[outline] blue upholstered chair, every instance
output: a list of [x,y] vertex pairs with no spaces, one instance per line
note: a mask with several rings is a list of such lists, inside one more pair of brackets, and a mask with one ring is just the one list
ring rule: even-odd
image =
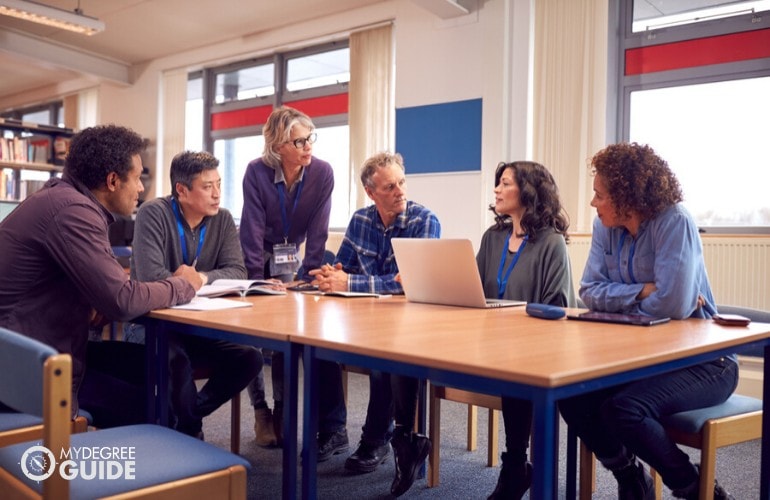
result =
[[[43,438],[43,419],[37,416],[18,412],[11,410],[6,410],[0,409],[0,447],[4,447],[16,443]],[[71,421],[71,433],[85,432],[88,427],[90,419],[85,414],[81,414]]]
[[[71,435],[70,428],[72,365],[71,357],[25,336],[0,328],[0,363],[5,373],[0,382],[0,399],[5,405],[25,413],[42,417],[44,427],[42,446],[51,452],[47,462],[39,440],[0,447],[0,490],[8,497],[67,499],[98,498],[119,495],[123,498],[213,498],[246,499],[246,474],[250,464],[242,458],[199,440],[164,427],[146,424],[113,428]],[[63,453],[75,450],[104,450],[125,450],[133,455],[120,458],[119,463],[125,467],[125,460],[133,458],[134,479],[127,479],[123,473],[112,479],[89,479],[79,474],[68,480],[62,474]],[[87,470],[79,461],[77,466]],[[93,470],[94,462],[87,465]],[[47,472],[51,472],[49,477],[43,478]],[[38,446],[34,453],[29,449]]]
[[[667,432],[676,443],[701,450],[700,471],[700,500],[713,500],[716,459],[716,450],[722,447],[762,438],[762,401],[755,398],[734,394],[720,405],[678,413],[667,417],[663,421]],[[593,455],[581,444],[580,469],[580,499],[590,498],[595,478]],[[720,305],[718,311],[724,314],[739,314],[747,317],[756,322],[770,323],[770,312],[734,306]],[[662,490],[662,482],[653,469],[657,499],[661,498]]]

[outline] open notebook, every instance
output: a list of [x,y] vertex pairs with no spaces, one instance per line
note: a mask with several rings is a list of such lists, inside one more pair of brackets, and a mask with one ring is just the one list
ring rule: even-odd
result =
[[526,305],[524,301],[489,299],[485,298],[471,242],[467,239],[437,239],[395,238],[391,240],[407,301],[479,308],[488,308]]

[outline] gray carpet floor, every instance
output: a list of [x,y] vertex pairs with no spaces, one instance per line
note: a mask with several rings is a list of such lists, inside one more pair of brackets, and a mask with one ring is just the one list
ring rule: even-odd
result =
[[[487,409],[479,409],[478,449],[474,451],[467,451],[466,443],[467,406],[446,401],[442,403],[441,455],[440,485],[429,489],[424,479],[418,480],[402,498],[425,499],[485,499],[495,486],[500,468],[486,467],[487,436]],[[318,466],[318,499],[380,499],[391,498],[389,491],[394,472],[393,460],[389,459],[374,472],[360,475],[348,473],[344,468],[345,459],[354,450],[360,436],[368,399],[368,382],[366,376],[350,372],[348,395],[348,431],[351,444],[350,453],[339,454]],[[242,420],[241,453],[252,465],[248,478],[248,496],[249,500],[266,499],[277,499],[281,497],[281,449],[263,449],[254,443],[253,423],[255,419],[245,390],[242,396]],[[718,453],[717,479],[738,500],[759,498],[759,472],[760,441],[755,441],[720,449]],[[231,404],[227,404],[203,421],[206,441],[229,450]],[[616,484],[610,473],[599,467],[597,471],[597,489],[592,498],[602,500],[616,499]],[[560,498],[564,498],[564,485],[566,454],[566,426],[562,423],[560,431],[561,444],[560,459]],[[699,459],[699,450],[684,448],[696,464]],[[504,434],[501,429],[499,440],[500,450],[504,449]],[[266,370],[266,386],[270,392],[269,370]],[[664,499],[672,498],[669,491],[664,489]]]

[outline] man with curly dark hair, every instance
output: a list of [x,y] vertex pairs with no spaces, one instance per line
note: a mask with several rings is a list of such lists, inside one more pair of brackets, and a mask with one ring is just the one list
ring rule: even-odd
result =
[[62,177],[52,179],[40,190],[27,198],[0,224],[0,246],[3,250],[0,269],[0,325],[43,342],[73,357],[73,415],[81,406],[91,412],[94,426],[105,427],[145,421],[144,347],[122,342],[89,342],[89,327],[102,327],[109,320],[127,321],[152,310],[190,301],[201,286],[201,278],[192,266],[182,266],[168,279],[147,283],[130,280],[112,253],[107,228],[114,220],[113,214],[131,216],[143,187],[141,182],[143,139],[130,129],[113,125],[86,128],[72,139]]
[[[676,319],[709,318],[716,312],[704,261],[698,229],[691,215],[680,203],[683,198],[679,182],[664,160],[647,145],[622,143],[608,146],[593,157],[594,195],[591,205],[596,208],[598,216],[594,223],[591,249],[579,290],[580,298],[591,310],[639,314]],[[563,417],[604,466],[616,476],[620,499],[655,499],[653,481],[637,457],[655,469],[676,498],[697,499],[699,495],[699,470],[668,436],[661,422],[662,417],[684,411],[721,404],[733,393],[738,381],[737,357],[731,355],[668,373],[564,400],[559,404]],[[716,482],[713,491],[715,500],[733,498]]]

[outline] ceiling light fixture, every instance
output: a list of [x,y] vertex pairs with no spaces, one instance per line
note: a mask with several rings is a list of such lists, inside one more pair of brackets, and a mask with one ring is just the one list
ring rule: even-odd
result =
[[105,30],[105,23],[95,18],[84,15],[79,7],[73,11],[69,11],[27,0],[0,0],[0,15],[5,15],[41,24],[84,34],[89,36]]

